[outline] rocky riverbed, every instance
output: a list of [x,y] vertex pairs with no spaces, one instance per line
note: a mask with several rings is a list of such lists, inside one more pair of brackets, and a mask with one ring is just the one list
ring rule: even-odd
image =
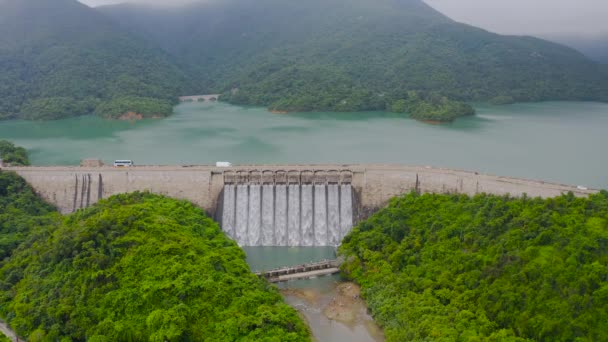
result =
[[375,323],[368,313],[365,303],[360,297],[360,289],[358,285],[348,282],[333,281],[324,290],[315,288],[285,288],[281,291],[288,303],[298,310],[308,323],[316,340],[322,342],[327,341],[376,342],[385,340],[382,331]]

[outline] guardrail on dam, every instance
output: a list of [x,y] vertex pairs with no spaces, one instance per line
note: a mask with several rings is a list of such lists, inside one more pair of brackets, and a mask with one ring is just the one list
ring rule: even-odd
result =
[[412,191],[438,193],[459,193],[471,195],[479,193],[519,196],[526,194],[531,197],[555,197],[571,191],[578,196],[586,196],[598,191],[582,189],[572,186],[437,168],[381,165],[312,165],[254,166],[223,168],[208,166],[140,166],[127,168],[99,167],[6,167],[2,170],[14,171],[24,178],[42,198],[53,204],[64,214],[89,206],[104,198],[117,194],[138,191],[147,191],[193,202],[221,222],[224,230],[242,245],[336,245],[355,223],[386,205],[391,198]]

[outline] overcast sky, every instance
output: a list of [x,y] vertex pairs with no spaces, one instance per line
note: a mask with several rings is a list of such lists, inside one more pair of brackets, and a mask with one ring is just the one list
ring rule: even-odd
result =
[[[540,35],[563,34],[608,35],[608,0],[424,0],[430,5],[454,19],[500,33],[509,34],[536,34]],[[129,0],[135,2],[157,4],[174,4],[196,0]],[[120,0],[80,0],[81,2],[94,6],[105,4],[124,2]]]

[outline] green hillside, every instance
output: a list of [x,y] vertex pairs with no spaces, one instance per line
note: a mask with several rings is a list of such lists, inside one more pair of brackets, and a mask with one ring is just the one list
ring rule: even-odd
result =
[[111,20],[74,0],[5,0],[0,3],[0,118],[52,119],[92,113],[99,109],[115,108],[121,111],[98,111],[102,116],[116,117],[130,110],[148,116],[154,115],[165,116],[171,113],[171,108],[184,85],[183,73],[173,63],[171,57],[153,44],[122,30]]
[[518,199],[485,195],[470,197],[462,195],[423,195],[411,194],[392,200],[389,206],[359,225],[346,237],[340,250],[347,260],[342,269],[363,287],[363,294],[376,321],[384,327],[388,341],[608,341],[608,191],[586,198],[576,198],[571,194],[548,200],[524,198]]
[[[9,257],[12,253],[30,234],[35,227],[54,225],[59,217],[54,208],[38,198],[32,188],[20,177],[14,173],[0,171],[0,266],[5,258]],[[2,283],[0,280],[0,288]]]
[[[502,36],[453,21],[418,0],[313,0],[309,1],[281,0],[228,0],[192,5],[184,9],[161,10],[131,5],[118,5],[99,8],[102,12],[116,19],[126,28],[140,32],[178,58],[192,76],[197,74],[195,88],[199,93],[224,92],[224,100],[234,103],[268,106],[272,109],[292,111],[340,111],[392,109],[397,101],[411,102],[407,91],[415,91],[419,98],[445,97],[451,101],[491,101],[499,103],[519,101],[566,100],[595,100],[608,101],[608,74],[595,63],[573,49],[531,37]],[[450,113],[436,103],[432,111]]]
[[26,149],[22,147],[16,146],[12,143],[6,140],[0,140],[0,159],[2,159],[5,164],[13,165],[26,166],[30,165],[29,157]]
[[[113,196],[88,209],[69,215],[50,228],[35,228],[27,238],[0,267],[0,314],[19,335],[27,337],[29,341],[159,341],[310,341],[308,329],[295,310],[286,305],[275,287],[251,273],[242,250],[220,230],[219,226],[192,204],[145,193]],[[13,199],[0,192],[0,202]]]
[[417,119],[448,120],[474,112],[466,102],[479,101],[506,103],[518,101],[568,100],[608,101],[608,70],[573,49],[531,37],[502,36],[455,22],[418,0],[238,0],[206,1],[182,7],[146,7],[139,5],[117,5],[92,9],[73,0],[5,0],[0,3],[0,118],[50,119],[91,113],[114,118],[131,111],[147,117],[162,117],[170,114],[178,96],[185,94],[224,93],[223,100],[236,104],[265,106],[275,110],[296,111],[340,111],[389,110],[408,113]]

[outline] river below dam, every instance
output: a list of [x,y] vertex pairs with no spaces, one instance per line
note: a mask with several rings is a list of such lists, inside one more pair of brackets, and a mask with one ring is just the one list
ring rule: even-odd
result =
[[[294,308],[305,318],[310,327],[314,337],[318,342],[333,341],[364,342],[379,342],[384,341],[383,333],[367,312],[365,304],[358,296],[358,287],[354,284],[343,282],[339,275],[334,275],[312,279],[292,281],[277,284],[286,300]],[[276,268],[336,258],[334,247],[244,247],[249,265],[254,272]]]
[[[365,163],[427,165],[606,189],[608,185],[608,157],[605,150],[608,145],[608,104],[572,102],[548,102],[502,106],[476,105],[477,115],[443,125],[429,125],[396,114],[381,112],[359,113],[311,113],[273,114],[261,108],[242,107],[219,103],[185,103],[176,107],[174,115],[166,119],[129,122],[104,120],[93,115],[48,122],[20,121],[0,121],[0,139],[7,139],[28,149],[34,165],[78,165],[81,159],[98,158],[110,163],[117,159],[132,159],[136,164],[163,165],[213,164],[217,161],[228,161],[234,164]],[[285,299],[306,318],[317,340],[358,342],[383,341],[382,334],[365,311],[364,303],[353,299],[357,297],[354,284],[342,283],[338,275],[280,284]],[[334,258],[334,247],[245,247],[252,270],[260,270]],[[223,219],[233,223],[233,236],[244,245],[269,239],[288,246],[290,235],[252,235],[237,224],[247,219],[236,210],[246,204],[239,202],[239,189],[235,188]],[[329,188],[320,190],[325,196],[304,196],[307,202],[320,201],[327,204],[327,210],[318,215],[326,215],[334,228],[328,236],[310,236],[310,243],[341,237],[338,228],[349,214],[338,211],[338,189]],[[255,190],[253,195],[273,192],[273,203],[283,204],[281,208],[290,206],[289,193],[280,188]],[[315,217],[307,211],[302,213],[305,232]],[[264,222],[264,201],[253,212]],[[281,226],[289,226],[289,215],[278,215],[285,218]],[[307,195],[311,189],[301,188]]]

